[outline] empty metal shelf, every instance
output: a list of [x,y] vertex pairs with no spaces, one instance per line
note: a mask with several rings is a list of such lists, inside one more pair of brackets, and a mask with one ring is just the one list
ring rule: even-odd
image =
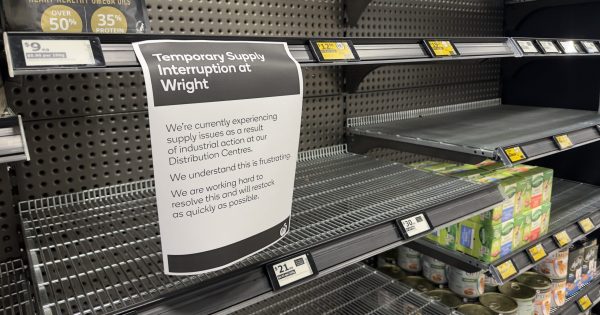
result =
[[28,271],[27,268],[20,259],[0,264],[0,314],[13,315],[30,315],[34,314],[33,298],[32,294],[31,285],[26,275]]
[[[144,181],[97,189],[72,194],[22,202],[20,208],[35,287],[38,293],[40,307],[44,314],[79,314],[88,312],[103,313],[131,310],[153,314],[164,310],[191,311],[206,313],[217,311],[272,290],[265,272],[265,264],[288,255],[310,250],[319,272],[338,269],[340,264],[359,260],[407,241],[399,236],[394,220],[416,213],[426,213],[435,229],[468,215],[481,212],[503,199],[495,185],[483,185],[415,170],[401,165],[346,153],[344,145],[302,153],[298,164],[292,214],[291,232],[285,239],[264,251],[226,269],[200,276],[176,277],[163,275],[163,269],[153,181]],[[159,296],[161,301],[160,305],[151,305]]]
[[391,278],[362,264],[356,264],[277,295],[273,297],[233,312],[232,315],[276,315],[333,314],[340,315],[403,314],[442,315],[453,314],[452,310],[441,304],[432,300],[411,288]]
[[[365,117],[351,118],[348,123],[350,136],[350,148],[352,152],[363,153],[374,147],[387,147],[468,162],[476,162],[488,158],[500,160],[509,165],[517,162],[522,163],[562,151],[552,137],[567,134],[573,144],[572,148],[595,142],[600,140],[600,116],[597,112],[554,108],[500,105],[498,99],[479,102]],[[518,147],[526,155],[518,160],[510,160],[506,151]]]

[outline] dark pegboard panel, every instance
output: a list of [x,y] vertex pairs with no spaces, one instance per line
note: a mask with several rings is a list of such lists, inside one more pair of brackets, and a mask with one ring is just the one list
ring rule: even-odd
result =
[[452,62],[433,64],[405,65],[401,66],[387,66],[376,69],[365,78],[359,87],[358,92],[388,90],[448,84],[455,84],[482,81],[500,81],[500,62],[496,60],[491,60],[483,63],[465,62]]
[[19,223],[15,208],[13,207],[12,188],[9,175],[8,170],[6,165],[0,165],[0,263],[8,261],[13,259],[20,258],[19,243],[19,238],[17,233],[19,230]]
[[269,0],[170,0],[146,0],[152,33],[181,34],[195,34],[243,36],[307,37],[342,37],[344,33],[343,9],[342,0],[287,0],[283,1]]
[[444,160],[438,158],[421,155],[412,153],[399,151],[391,149],[383,148],[377,148],[373,149],[366,153],[366,155],[375,158],[394,162],[405,163],[405,164],[426,161],[430,160],[443,162]]
[[337,95],[342,93],[343,80],[342,67],[306,67],[302,69],[304,81],[304,96],[307,97]]
[[504,0],[380,0],[371,2],[363,14],[356,27],[349,28],[347,36],[356,37],[435,37],[454,36],[458,37],[479,36],[502,36],[503,30],[503,18]]
[[343,137],[345,132],[344,125],[344,106],[342,96],[329,96],[331,97],[304,98],[299,150],[302,151],[340,144],[344,141]]
[[500,81],[482,81],[462,84],[429,86],[395,90],[351,94],[347,96],[347,113],[348,117],[366,116],[370,115],[402,111],[407,110],[440,106],[483,100],[488,99],[500,98]]

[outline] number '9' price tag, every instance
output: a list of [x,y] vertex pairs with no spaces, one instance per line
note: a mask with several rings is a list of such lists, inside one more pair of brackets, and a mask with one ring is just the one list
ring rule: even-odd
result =
[[300,255],[267,265],[267,273],[274,290],[277,290],[281,288],[305,279],[316,276],[318,273],[317,269],[311,254],[309,253],[305,253]]

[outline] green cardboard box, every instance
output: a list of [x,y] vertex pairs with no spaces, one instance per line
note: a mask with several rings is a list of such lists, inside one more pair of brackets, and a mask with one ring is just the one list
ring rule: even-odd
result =
[[546,203],[532,210],[531,211],[531,229],[529,241],[532,242],[538,239],[542,235],[547,234],[550,220],[551,203]]
[[547,202],[542,205],[542,219],[541,224],[540,235],[544,235],[548,233],[549,226],[551,213],[551,202]]
[[480,218],[483,224],[493,225],[508,221],[514,218],[517,197],[522,195],[523,184],[521,178],[512,175],[512,174],[501,171],[496,171],[484,175],[479,181],[482,183],[498,183],[499,187],[505,198],[501,206],[501,210],[497,207],[492,210],[485,213]]
[[534,209],[545,203],[550,202],[552,193],[553,170],[547,168],[524,165],[519,165],[506,171],[516,174],[516,175],[526,179],[530,182],[531,190],[530,209]]
[[515,224],[513,232],[513,249],[520,248],[525,246],[529,244],[531,220],[531,211],[526,211],[518,215],[514,220]]
[[497,225],[487,225],[467,220],[459,224],[459,238],[457,244],[457,249],[465,253],[485,262],[493,262],[511,253],[513,248],[513,240],[514,220],[510,220]]

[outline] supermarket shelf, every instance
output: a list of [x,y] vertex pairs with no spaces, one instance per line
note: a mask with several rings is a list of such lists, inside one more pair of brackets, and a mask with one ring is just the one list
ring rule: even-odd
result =
[[26,265],[19,259],[0,264],[0,314],[18,314],[25,315],[34,314],[34,309],[31,285],[26,275],[28,271]]
[[[516,57],[543,57],[547,58],[564,57],[574,56],[581,57],[581,56],[588,57],[596,57],[600,56],[600,50],[597,52],[587,52],[581,42],[591,42],[598,48],[599,43],[598,40],[588,39],[546,38],[516,37],[511,37],[511,41],[513,45]],[[552,41],[559,50],[559,53],[544,53],[537,41]],[[565,51],[560,45],[559,41],[564,41],[573,42],[575,45],[576,51],[570,52]],[[537,51],[537,52],[526,51],[517,43],[521,41],[530,42]]]
[[565,304],[560,307],[551,309],[551,314],[564,315],[577,315],[582,314],[582,312],[578,305],[577,301],[581,298],[587,295],[592,303],[592,306],[588,307],[590,309],[597,305],[600,301],[600,268],[596,272],[596,277],[589,283],[583,287],[575,294],[567,298]]
[[172,277],[163,275],[153,181],[143,181],[19,203],[34,284],[42,314],[78,314],[87,311],[102,313],[131,311],[141,314],[158,314],[164,311],[210,313],[272,291],[264,266],[281,258],[310,251],[320,274],[325,274],[411,240],[401,238],[395,223],[397,219],[424,213],[435,228],[450,224],[465,216],[482,212],[503,199],[495,185],[482,185],[411,169],[401,165],[347,153],[344,145],[301,153],[297,169],[290,234],[282,241],[260,253],[221,271],[190,277]]
[[15,115],[10,109],[6,108],[5,112],[0,115],[0,163],[4,163],[29,160],[29,154],[22,121],[20,115]]
[[568,135],[573,144],[573,148],[600,141],[600,115],[596,112],[553,108],[501,105],[498,99],[484,101],[363,117],[350,118],[348,122],[349,141],[350,151],[357,153],[363,153],[375,147],[386,147],[470,163],[476,163],[487,158],[501,161],[508,166],[513,163],[507,156],[505,149],[520,147],[526,157],[517,163],[522,163],[553,154],[561,152],[553,137],[560,135]]
[[[223,40],[225,37],[170,35],[126,35],[94,34],[96,35],[5,32],[4,37],[5,48],[10,76],[37,74],[87,72],[110,71],[137,71],[141,70],[132,47],[131,43],[147,40],[169,39],[174,40]],[[451,38],[461,55],[449,58],[432,58],[423,46],[422,39],[414,38],[350,38],[360,58],[359,62],[334,62],[318,63],[310,48],[308,38],[275,38],[227,37],[228,40],[235,40],[282,41],[288,43],[292,56],[303,66],[356,65],[386,64],[441,61],[446,60],[460,60],[514,57],[514,53],[508,38]],[[23,56],[22,43],[26,39],[88,39],[101,42],[101,53],[104,57],[106,65],[101,67],[78,67],[26,66]]]
[[380,314],[407,314],[440,315],[454,314],[452,310],[441,304],[423,295],[419,292],[385,275],[362,264],[356,264],[282,293],[270,298],[234,311],[231,315],[242,315],[246,314],[261,315],[273,315],[286,314],[290,315],[321,314],[355,315]]
[[[468,255],[446,249],[426,240],[418,240],[405,245],[469,272],[474,272],[480,270],[488,270],[498,282],[503,283],[532,268],[536,263],[531,261],[526,250],[541,243],[547,255],[559,249],[553,239],[553,235],[562,231],[567,231],[573,243],[600,228],[600,187],[555,178],[553,189],[552,208],[548,233],[526,247],[516,250],[511,254],[495,263],[489,264],[482,262]],[[507,279],[501,279],[496,268],[510,259],[519,272]],[[579,227],[578,222],[589,217],[594,222],[594,228],[584,233]]]

